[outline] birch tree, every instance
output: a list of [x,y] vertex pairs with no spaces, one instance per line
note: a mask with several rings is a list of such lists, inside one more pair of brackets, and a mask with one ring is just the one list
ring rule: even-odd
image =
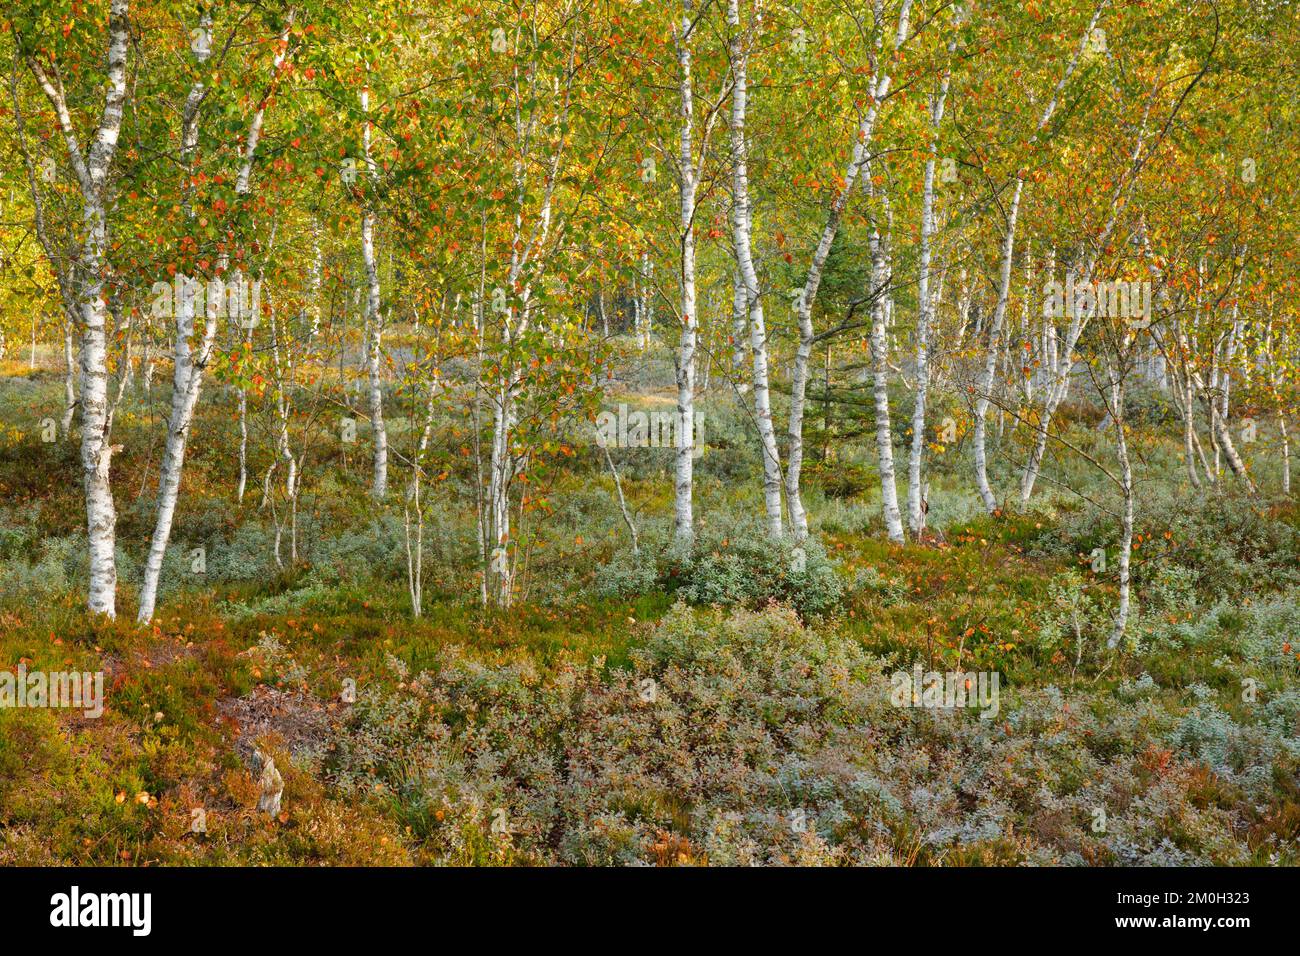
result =
[[65,280],[75,287],[66,294],[76,305],[81,337],[81,459],[85,497],[90,571],[87,604],[89,611],[115,618],[117,577],[115,557],[116,513],[110,479],[111,458],[118,447],[111,444],[113,406],[109,397],[108,340],[108,311],[104,297],[109,237],[108,215],[113,184],[112,168],[122,124],[127,85],[126,69],[130,34],[130,0],[111,0],[106,38],[103,107],[92,133],[89,149],[84,151],[72,113],[58,58],[36,41],[37,28],[27,35],[25,22],[15,28],[21,54],[53,110],[80,193],[82,206],[82,236],[79,249]]
[[793,535],[797,543],[808,536],[808,519],[802,500],[800,485],[804,446],[803,425],[809,362],[816,336],[813,320],[813,308],[821,283],[824,270],[850,198],[861,174],[868,164],[873,150],[873,134],[884,102],[888,99],[893,80],[890,65],[899,55],[908,36],[912,0],[902,0],[895,29],[886,53],[884,46],[884,3],[875,4],[875,41],[869,58],[872,66],[865,108],[860,108],[850,158],[827,214],[818,242],[813,252],[803,286],[797,292],[794,303],[799,335],[798,345],[792,366],[786,477],[786,493]]
[[[1024,169],[1017,171],[1010,201],[1007,208],[1007,219],[1002,241],[997,299],[990,325],[987,350],[977,387],[974,417],[973,450],[976,485],[986,510],[991,514],[1000,507],[988,479],[986,442],[988,409],[991,402],[1006,315],[1010,294],[1017,221],[1025,183]],[[1103,0],[1096,7],[1062,75],[1040,115],[1028,145],[1033,146],[1054,115],[1064,89],[1093,37],[1107,0]],[[1068,338],[1064,355],[1070,356],[1082,326],[1071,326],[1072,337]],[[1067,368],[1063,380],[1068,383],[1070,361],[1067,357]],[[1027,500],[1027,495],[1022,489],[1022,500]]]
[[768,345],[761,286],[754,260],[752,239],[753,221],[749,187],[745,125],[748,106],[748,60],[751,41],[741,23],[739,0],[728,0],[729,51],[732,75],[732,90],[730,118],[732,178],[732,216],[733,240],[749,326],[753,365],[752,383],[755,421],[759,433],[763,471],[763,491],[768,533],[778,540],[784,533],[781,462],[773,424],[769,380]]
[[368,387],[367,396],[370,419],[373,461],[371,496],[379,502],[387,495],[388,454],[387,435],[384,416],[381,370],[381,345],[383,326],[380,283],[375,244],[376,214],[374,205],[379,176],[377,166],[372,154],[371,139],[369,69],[367,64],[367,85],[359,93],[362,122],[362,151],[370,189],[364,199],[361,220],[361,245],[365,276],[365,351]]
[[[251,312],[261,297],[246,290],[243,272],[236,268],[232,290],[226,289],[223,280],[231,262],[228,250],[218,253],[212,279],[204,296],[181,294],[171,303],[175,318],[173,391],[164,453],[160,471],[156,517],[141,587],[138,622],[147,623],[153,618],[164,558],[174,518],[188,438],[203,381],[204,371],[211,360],[222,312],[234,312],[232,318],[250,328],[259,318]],[[201,110],[209,91],[201,78],[192,85],[182,113],[181,167],[188,178],[198,141]],[[271,89],[259,101],[250,120],[235,184],[236,201],[247,198]],[[272,85],[288,54],[293,11],[278,36],[270,69]],[[204,306],[204,328],[196,350],[191,345],[198,303]],[[194,52],[201,68],[212,52],[207,39]],[[200,22],[201,35],[209,38],[213,20],[206,13]],[[192,289],[198,288],[197,284],[183,283]]]

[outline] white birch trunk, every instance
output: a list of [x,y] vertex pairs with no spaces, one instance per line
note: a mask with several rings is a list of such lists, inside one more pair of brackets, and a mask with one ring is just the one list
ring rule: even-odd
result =
[[[998,504],[987,477],[986,424],[985,417],[991,400],[1000,348],[1000,338],[1010,292],[1012,258],[1014,254],[1016,223],[1020,201],[1023,194],[1024,174],[1018,173],[1003,243],[998,298],[991,323],[989,351],[979,385],[973,437],[977,489],[989,514],[997,510]],[[1053,116],[1063,90],[1089,43],[1106,1],[1102,0],[1096,7],[1068,65],[1040,117],[1030,143],[1034,143]],[[1043,420],[1035,448],[1034,475],[1046,445],[1047,423]],[[1073,340],[1066,347],[1067,368],[1064,376],[1067,383],[1072,361]],[[1029,499],[1022,483],[1022,503]]]
[[[922,482],[922,468],[925,446],[927,400],[930,378],[930,363],[929,348],[933,309],[930,292],[930,270],[932,254],[932,237],[935,231],[934,200],[934,177],[937,158],[938,138],[951,78],[950,69],[945,69],[938,92],[931,104],[931,137],[924,175],[918,272],[918,316],[916,330],[916,384],[912,426],[912,441],[908,469],[908,521],[913,534],[919,536],[924,528],[924,516]],[[955,42],[948,47],[950,57],[955,47]]]
[[64,410],[60,424],[61,435],[66,439],[70,433],[77,403],[76,394],[76,365],[73,346],[73,327],[71,321],[65,318],[64,327],[64,356],[65,364],[64,387]]
[[[748,338],[748,308],[744,282],[737,265],[732,271],[733,285],[732,341],[733,346],[731,367],[734,380],[740,381],[747,363],[746,349]],[[742,384],[739,389],[745,390]]]
[[[362,217],[361,243],[367,285],[365,317],[369,407],[372,435],[373,457],[372,497],[379,502],[387,496],[387,436],[384,418],[381,376],[381,347],[382,325],[380,287],[375,248],[375,232],[376,216],[373,208],[374,196],[366,196]],[[377,168],[371,154],[371,137],[368,117],[369,101],[369,89],[363,89],[360,94],[361,108],[365,117],[363,129],[363,143],[364,157],[372,187],[377,179]]]
[[1282,446],[1283,461],[1282,466],[1282,493],[1288,496],[1291,492],[1291,478],[1289,438],[1285,411],[1279,410],[1277,417]]
[[[790,408],[788,430],[788,458],[785,476],[787,502],[793,534],[797,543],[806,538],[809,530],[806,512],[802,502],[800,482],[804,447],[803,430],[809,363],[815,336],[812,313],[825,265],[854,187],[870,156],[870,146],[881,104],[889,90],[892,80],[883,70],[873,79],[871,103],[856,127],[851,157],[843,178],[844,182],[830,208],[804,284],[795,299],[794,306],[799,332],[799,342],[792,367]],[[896,51],[906,37],[912,0],[903,0],[892,48]],[[947,80],[945,76],[944,87],[946,94]]]
[[1121,539],[1118,557],[1118,603],[1108,645],[1112,649],[1118,646],[1125,632],[1130,612],[1131,580],[1131,559],[1134,524],[1134,500],[1133,475],[1125,431],[1124,399],[1122,380],[1116,371],[1109,369],[1110,383],[1112,423],[1116,436],[1116,450],[1121,469],[1121,488],[1124,498],[1124,508]]
[[1008,212],[1007,224],[1002,246],[998,297],[990,324],[988,345],[983,368],[977,386],[977,397],[974,414],[973,449],[976,485],[986,510],[990,515],[998,510],[999,504],[988,479],[986,446],[987,414],[995,385],[997,364],[1001,349],[1001,339],[1009,295],[1017,218],[1024,185],[1023,178],[1017,178]]
[[[260,294],[245,295],[243,271],[234,270],[235,296],[226,299],[212,282],[207,283],[204,330],[196,355],[190,348],[196,315],[194,298],[184,294],[174,303],[175,321],[173,393],[166,441],[160,473],[156,518],[141,587],[138,622],[149,623],[154,613],[163,562],[174,518],[189,433],[202,385],[203,372],[211,357],[224,304],[234,301],[238,316],[250,330],[259,317],[251,313],[260,306]],[[243,197],[250,192],[251,176],[264,118],[266,97],[252,116],[235,188],[236,195]],[[199,112],[204,92],[202,83],[196,83],[187,102],[182,139],[183,168],[187,170],[197,142]],[[273,61],[272,82],[280,70],[287,52],[288,34],[286,27]],[[213,274],[219,280],[229,265],[229,253],[219,254]],[[241,447],[241,485],[246,463]],[[200,62],[208,56],[200,53]]]
[[696,359],[696,344],[698,328],[694,226],[697,181],[692,134],[694,120],[691,47],[693,37],[692,0],[683,0],[682,23],[678,46],[681,124],[679,166],[681,245],[681,332],[676,360],[677,416],[674,489],[674,531],[677,538],[689,542],[694,536],[693,509],[693,480]]
[[27,56],[27,64],[53,108],[82,194],[83,241],[69,280],[76,287],[67,298],[75,302],[81,328],[81,370],[82,392],[81,453],[86,510],[90,570],[87,603],[90,612],[116,617],[115,510],[110,480],[111,457],[116,449],[110,443],[112,412],[108,396],[108,347],[107,308],[103,296],[107,232],[108,180],[120,133],[126,89],[126,64],[129,36],[129,0],[112,0],[110,6],[104,105],[88,154],[84,157],[58,74],[52,79],[35,55]]
[[[897,489],[892,440],[892,429],[888,389],[889,367],[888,325],[892,284],[886,240],[879,228],[874,210],[871,214],[870,248],[871,254],[871,310],[872,320],[870,338],[873,384],[873,395],[876,435],[877,462],[882,492],[882,512],[889,540],[900,545],[905,540]],[[887,204],[887,198],[882,194],[881,199]],[[868,183],[869,191],[875,192]]]
[[[415,453],[408,487],[404,512],[404,525],[406,533],[406,550],[408,574],[408,590],[412,606],[412,617],[419,618],[422,613],[423,575],[423,542],[424,512],[421,497],[424,458],[431,438],[438,382],[436,375],[430,383],[425,408],[424,423]],[[412,540],[411,518],[412,510],[415,514],[414,544]]]
[[779,540],[783,535],[781,464],[773,424],[770,398],[766,330],[761,289],[752,254],[752,214],[748,189],[747,152],[745,129],[747,102],[747,71],[748,45],[743,37],[737,0],[729,0],[728,21],[733,32],[729,42],[733,74],[733,87],[730,120],[732,157],[733,238],[737,260],[745,290],[753,355],[753,381],[755,416],[762,450],[764,500],[769,534]]
[[1186,386],[1182,389],[1184,420],[1184,450],[1186,466],[1190,481],[1194,488],[1199,489],[1201,484],[1197,470],[1194,447],[1195,431],[1194,414],[1195,404],[1190,375],[1186,379]]
[[106,247],[104,207],[97,200],[87,203],[85,219],[86,239],[79,264],[82,275],[80,295],[82,326],[81,369],[83,386],[81,448],[86,502],[90,565],[88,604],[90,612],[116,617],[115,521],[116,515],[110,480],[110,463],[114,448],[109,443],[109,423],[106,317],[106,308],[101,296],[104,251]]

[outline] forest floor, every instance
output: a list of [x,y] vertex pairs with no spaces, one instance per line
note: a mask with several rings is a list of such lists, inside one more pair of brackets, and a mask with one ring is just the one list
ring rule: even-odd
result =
[[[1194,492],[1186,483],[1170,412],[1155,397],[1135,403],[1139,493],[1135,613],[1120,648],[1105,647],[1115,598],[1114,567],[1094,570],[1096,549],[1114,549],[1113,491],[1095,468],[1052,457],[1028,512],[984,517],[973,493],[965,437],[931,456],[930,533],[919,543],[886,543],[864,409],[810,407],[808,501],[816,538],[799,557],[763,539],[756,447],[734,397],[709,397],[697,486],[698,544],[686,552],[670,544],[670,449],[623,449],[614,457],[642,540],[633,556],[604,459],[589,441],[533,482],[520,536],[519,601],[507,612],[479,608],[472,458],[453,455],[427,491],[425,613],[410,616],[400,477],[386,507],[367,501],[368,430],[350,447],[323,433],[306,460],[295,564],[284,536],[277,565],[273,509],[261,503],[271,417],[255,413],[249,493],[237,503],[234,397],[214,385],[195,424],[157,618],[148,628],[134,624],[135,591],[149,534],[167,395],[163,382],[148,401],[133,385],[114,425],[120,583],[116,622],[84,615],[84,534],[76,439],[42,441],[42,420],[59,417],[62,377],[13,359],[0,365],[0,669],[104,672],[103,716],[56,709],[0,708],[0,864],[888,864],[1297,865],[1300,850],[1300,508],[1278,495],[1262,437],[1253,500],[1231,484]],[[914,668],[973,677],[973,693],[996,676],[998,696],[975,707],[898,706],[897,683]],[[995,449],[997,487],[1013,488],[1028,436],[1005,422]],[[1071,442],[1105,459],[1109,442],[1083,408],[1062,410]],[[260,813],[256,750],[274,759],[285,784],[278,814]],[[440,420],[437,447],[462,447],[464,426]],[[910,401],[900,389],[894,404],[900,461]],[[656,397],[632,375],[620,400],[647,405]],[[410,436],[396,407],[389,424],[397,447]]]

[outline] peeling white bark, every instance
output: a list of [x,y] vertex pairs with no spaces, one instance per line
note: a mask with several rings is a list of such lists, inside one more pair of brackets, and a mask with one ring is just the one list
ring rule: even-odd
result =
[[[204,329],[196,352],[190,346],[196,315],[194,297],[184,294],[174,303],[175,319],[173,392],[165,447],[160,472],[156,519],[142,582],[137,620],[146,624],[153,618],[165,552],[170,538],[189,434],[202,385],[203,374],[215,346],[223,300],[210,282],[205,300]],[[266,96],[252,115],[235,186],[236,195],[242,197],[250,192],[252,172],[264,119]],[[197,141],[201,106],[206,93],[202,83],[195,83],[187,100],[182,129],[182,168],[188,171]],[[260,295],[244,296],[244,275],[235,269],[233,280],[239,316],[250,329],[258,316],[242,314],[246,305],[256,308]],[[278,74],[288,51],[288,26],[281,35],[272,66],[272,83]],[[220,281],[229,265],[229,252],[222,252],[217,259],[213,275]],[[241,495],[246,461],[241,447]],[[211,20],[205,15],[204,26],[210,26]],[[208,57],[206,53],[199,53],[200,62]]]
[[[930,112],[931,133],[928,158],[925,166],[923,191],[918,272],[918,316],[916,328],[916,382],[912,429],[912,440],[908,471],[908,509],[909,525],[914,535],[920,535],[924,528],[922,469],[925,447],[927,401],[930,378],[930,337],[934,314],[930,291],[930,272],[932,253],[932,238],[936,228],[934,209],[934,180],[939,134],[951,79],[951,68],[945,68],[937,94],[932,98]],[[955,48],[954,40],[947,48],[950,58]]]
[[[1024,172],[1018,172],[1003,241],[998,297],[990,328],[988,354],[978,386],[973,439],[977,489],[987,511],[991,514],[997,510],[998,502],[987,477],[986,416],[992,396],[1000,350],[1002,330],[1010,293],[1012,260],[1014,253],[1016,223],[1024,185]],[[1030,143],[1035,142],[1054,114],[1063,91],[1083,55],[1106,3],[1102,0],[1096,7],[1064,72],[1040,117]],[[1046,446],[1048,416],[1041,422],[1034,453],[1032,474],[1036,476],[1038,466]],[[1066,344],[1066,373],[1058,378],[1068,386],[1076,335]],[[1028,500],[1028,494],[1022,481],[1022,504]],[[1032,479],[1028,479],[1028,487],[1032,490]]]
[[[887,330],[890,310],[892,277],[890,267],[887,236],[882,234],[875,210],[869,212],[871,227],[869,241],[871,260],[871,324],[870,341],[873,383],[873,395],[876,435],[877,466],[882,488],[882,512],[889,541],[901,544],[905,539],[897,489],[892,440],[892,429],[888,385],[890,368]],[[888,218],[888,199],[882,188],[880,196]],[[875,190],[868,179],[868,189],[874,196]]]
[[762,451],[764,500],[769,534],[778,539],[784,535],[781,463],[773,426],[769,386],[767,339],[761,288],[752,253],[752,212],[748,186],[747,150],[745,128],[748,94],[747,76],[748,46],[741,27],[738,0],[728,0],[728,20],[731,30],[729,45],[732,65],[733,83],[730,123],[731,134],[733,242],[744,289],[749,319],[753,366],[752,382],[756,423]]
[[681,265],[681,330],[676,360],[677,416],[674,486],[674,534],[680,540],[691,542],[694,536],[693,509],[693,479],[696,364],[696,342],[698,329],[694,225],[698,171],[696,167],[693,144],[694,107],[691,69],[692,63],[691,45],[693,37],[692,0],[684,0],[678,48],[681,123],[679,165],[679,178]]
[[[373,206],[374,196],[367,196],[362,216],[361,243],[366,279],[365,319],[368,384],[368,398],[373,450],[373,470],[371,494],[376,501],[386,498],[388,456],[386,427],[384,417],[381,372],[381,350],[382,324],[380,286],[375,248],[375,233],[376,217]],[[369,118],[369,90],[364,88],[360,94],[361,109],[365,118],[363,128],[363,147],[364,157],[372,187],[377,181],[377,167],[371,153],[371,135]]]
[[1124,400],[1122,379],[1116,371],[1108,368],[1111,413],[1116,437],[1116,450],[1121,469],[1121,490],[1125,499],[1118,559],[1118,603],[1108,645],[1112,649],[1118,646],[1125,632],[1130,612],[1131,590],[1131,560],[1134,523],[1134,507],[1135,501],[1132,470],[1125,430]]
[[[786,473],[786,495],[792,529],[796,542],[805,539],[809,531],[807,515],[802,501],[800,485],[804,446],[803,430],[809,362],[815,338],[812,310],[818,293],[826,262],[839,229],[848,201],[863,170],[869,161],[871,142],[882,102],[888,92],[893,79],[882,69],[873,80],[871,102],[857,124],[851,157],[843,177],[843,183],[833,201],[811,260],[805,282],[795,299],[794,307],[799,333],[799,341],[792,368]],[[912,0],[903,1],[893,47],[896,51],[906,37]]]
[[82,405],[81,452],[86,508],[90,572],[87,602],[89,612],[116,616],[115,510],[110,480],[111,457],[117,447],[110,444],[112,411],[108,396],[108,345],[107,310],[103,293],[108,242],[107,215],[109,176],[120,132],[126,89],[126,64],[129,36],[129,0],[112,0],[110,5],[104,106],[88,154],[84,157],[58,72],[49,73],[37,55],[28,55],[27,64],[53,108],[82,197],[83,237],[80,252],[65,282],[73,286],[65,295],[75,304],[82,336],[81,353]]

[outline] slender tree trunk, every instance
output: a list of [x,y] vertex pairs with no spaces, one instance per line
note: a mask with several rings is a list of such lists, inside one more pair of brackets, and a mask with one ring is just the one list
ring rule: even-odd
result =
[[[1238,316],[1239,306],[1235,296],[1232,311],[1232,321],[1225,345],[1219,376],[1219,414],[1226,428],[1230,428],[1231,369],[1236,356],[1240,322]],[[1216,446],[1215,469],[1219,473],[1219,451]]]
[[[909,525],[914,535],[920,536],[924,526],[922,468],[925,446],[927,400],[930,378],[930,361],[929,350],[933,311],[930,292],[930,271],[932,255],[932,238],[935,231],[934,200],[934,179],[939,134],[951,77],[950,69],[945,68],[939,90],[931,104],[931,135],[929,153],[924,172],[918,272],[918,316],[916,330],[916,384],[912,425],[912,440],[908,471],[908,511]],[[948,47],[950,57],[955,47],[955,42]]]
[[186,301],[175,303],[176,319],[173,389],[167,436],[161,468],[155,524],[141,589],[138,621],[148,623],[153,617],[162,566],[175,511],[188,434],[199,392],[201,368],[217,326],[215,306],[208,306],[200,360],[195,361],[188,341],[193,331],[195,315],[195,298],[188,295],[181,297]]
[[[1024,176],[1022,172],[1017,177],[1004,236],[998,298],[991,323],[989,351],[978,389],[973,440],[977,487],[986,509],[990,514],[997,510],[998,503],[989,483],[987,473],[986,428],[985,418],[992,395],[1000,349],[1000,339],[1009,299],[1017,217],[1024,186]],[[1094,29],[1107,2],[1102,0],[1097,5],[1072,57],[1039,119],[1030,143],[1032,145],[1052,118],[1064,88],[1075,69],[1092,37]],[[1049,413],[1041,422],[1032,460],[1034,466],[1026,468],[1027,481],[1022,483],[1022,505],[1028,501],[1026,486],[1031,490],[1038,466],[1046,447]],[[1072,362],[1073,339],[1066,347],[1067,368],[1065,374],[1067,384]]]
[[898,498],[893,452],[888,386],[889,371],[886,326],[887,308],[881,303],[874,306],[871,336],[871,347],[873,367],[873,393],[876,427],[877,460],[882,487],[882,501],[884,518],[889,539],[896,543],[904,543],[904,534]]
[[497,391],[493,404],[493,444],[491,449],[488,500],[488,524],[493,548],[490,556],[492,568],[496,575],[495,600],[500,607],[509,607],[512,596],[512,578],[509,549],[511,531],[509,501],[510,486],[513,475],[513,461],[509,446],[513,420],[513,394],[507,384]]
[[619,473],[606,443],[599,443],[602,450],[613,480],[622,518],[629,531],[632,550],[633,555],[639,554],[638,532],[632,517],[625,498]]
[[[236,490],[236,500],[241,504],[246,491],[248,470],[248,404],[247,389],[241,385],[238,390],[237,405],[237,414],[239,426],[239,440],[238,453],[239,473]],[[247,347],[242,355],[246,361],[251,355],[251,347],[254,330],[250,327],[245,330],[244,342]]]
[[64,410],[61,421],[61,433],[65,439],[70,433],[77,403],[76,394],[76,365],[73,346],[73,327],[71,321],[65,319],[64,328],[64,356],[65,364],[64,387]]
[[[362,217],[361,243],[367,285],[365,318],[368,380],[368,395],[373,447],[373,473],[371,495],[376,501],[385,499],[387,488],[387,436],[384,418],[381,376],[381,347],[382,325],[380,287],[375,247],[375,231],[376,217],[373,207],[374,195],[366,197]],[[377,179],[377,168],[371,154],[368,89],[363,89],[360,95],[362,112],[366,115],[363,130],[364,157],[372,187]]]
[[1184,432],[1184,443],[1185,461],[1189,479],[1193,487],[1199,489],[1201,485],[1196,466],[1194,446],[1195,432],[1194,416],[1195,402],[1190,378],[1188,378],[1183,392]]
[[691,45],[693,37],[692,0],[683,0],[683,10],[678,48],[681,124],[679,166],[681,245],[681,330],[676,362],[677,406],[674,494],[674,533],[679,540],[690,542],[694,536],[693,510],[694,410],[697,330],[698,326],[694,226],[697,178],[692,137],[694,118],[691,66]]
[[1017,178],[1007,216],[1007,226],[1003,238],[998,296],[990,326],[988,346],[984,365],[977,387],[977,396],[974,414],[973,449],[976,485],[987,512],[991,514],[997,511],[999,504],[988,479],[986,442],[987,414],[996,380],[997,364],[1001,348],[1001,338],[1009,297],[1017,218],[1024,185],[1023,178]]
[[[421,494],[424,459],[432,433],[437,383],[436,377],[430,384],[425,408],[424,423],[413,461],[404,510],[404,523],[406,534],[406,550],[408,573],[408,589],[412,606],[412,616],[417,619],[422,615],[423,571],[423,538],[424,516]],[[411,519],[412,511],[415,515],[414,543],[412,542]]]
[[129,0],[110,0],[104,106],[87,155],[83,155],[61,83],[53,81],[37,55],[27,54],[27,64],[54,110],[82,196],[82,245],[69,279],[76,289],[68,298],[75,303],[82,333],[81,354],[82,405],[81,452],[86,509],[90,571],[87,604],[89,612],[116,616],[115,510],[110,480],[111,457],[117,447],[110,444],[112,410],[108,398],[108,337],[104,282],[108,243],[107,224],[108,180],[121,128],[126,88],[126,64],[129,36]]
[[733,87],[730,119],[733,172],[732,189],[733,237],[738,264],[745,289],[753,354],[753,385],[756,422],[762,450],[764,499],[769,534],[779,540],[783,535],[781,464],[773,426],[770,396],[766,329],[760,284],[753,260],[751,243],[752,213],[748,188],[747,151],[745,128],[747,104],[747,70],[748,48],[741,25],[737,0],[729,0],[728,19],[732,32],[730,47],[733,75]]
[[1235,446],[1228,423],[1222,416],[1215,404],[1213,396],[1208,396],[1207,403],[1211,416],[1211,421],[1213,432],[1234,476],[1244,483],[1250,493],[1255,494],[1257,490],[1253,481],[1250,477],[1244,462]]
[[[1079,309],[1073,301],[1067,306],[1072,315],[1070,329],[1061,355],[1060,366],[1044,400],[1036,443],[1022,474],[1020,503],[1022,508],[1028,504],[1044,457],[1051,424],[1056,411],[1070,390],[1075,360],[1074,349],[1082,332],[1087,326],[1092,309]],[[1110,212],[1107,220],[1092,243],[1092,250],[1082,270],[1082,284],[1091,284],[1098,259],[1105,251],[1121,212],[1126,208],[1126,197],[1135,182],[1141,167],[1151,108],[1159,88],[1158,82],[1153,87],[1136,132],[1127,170],[1118,178],[1109,201]],[[1094,24],[1102,9],[1100,5],[1094,15]]]
[[[871,271],[870,305],[872,318],[870,341],[878,471],[882,490],[882,511],[889,541],[901,544],[905,539],[898,497],[894,460],[889,396],[888,392],[889,370],[888,322],[892,280],[886,238],[879,229],[876,214],[872,210],[870,235]],[[881,199],[888,203],[882,192]]]
[[[806,538],[809,532],[807,515],[802,502],[800,482],[804,452],[803,427],[810,359],[815,338],[812,310],[822,279],[824,268],[853,189],[870,156],[870,145],[881,102],[890,85],[890,78],[885,76],[875,82],[872,103],[856,127],[854,144],[843,182],[832,204],[811,261],[804,285],[796,297],[794,306],[799,332],[799,342],[792,367],[788,438],[788,460],[785,474],[787,499],[793,536],[798,543]],[[895,47],[905,34],[910,0],[905,0],[900,18],[900,30]]]
[[[286,369],[291,377],[292,370],[288,348],[288,340],[282,356],[280,325],[272,297],[268,291],[269,328],[271,343],[272,367],[274,378],[277,420],[276,457],[268,470],[264,481],[262,507],[266,506],[272,495],[270,478],[278,460],[284,460],[286,474],[284,487],[286,503],[291,505],[296,494],[297,478],[297,461],[292,451],[289,428],[291,411],[288,393],[289,384]],[[296,542],[291,541],[292,556],[296,559]]]
[[[748,340],[748,308],[744,282],[739,267],[735,266],[732,271],[733,287],[732,338],[732,360],[731,364],[733,379],[740,381],[747,363],[746,349]],[[739,388],[744,389],[743,383]]]
[[1115,648],[1121,641],[1125,632],[1130,612],[1131,578],[1131,559],[1134,524],[1134,499],[1133,476],[1125,431],[1124,399],[1122,378],[1115,370],[1108,368],[1111,411],[1116,438],[1116,450],[1121,469],[1121,488],[1124,498],[1124,509],[1118,559],[1118,604],[1108,644],[1108,648]]
[[[229,254],[223,251],[217,258],[212,282],[193,284],[192,291],[203,299],[205,323],[197,353],[191,352],[190,339],[193,334],[197,299],[183,293],[173,305],[176,325],[172,403],[160,476],[156,518],[142,582],[138,621],[148,624],[154,613],[162,567],[174,517],[189,433],[202,385],[203,372],[210,359],[218,331],[220,314],[228,304],[235,307],[228,310],[250,330],[257,322],[261,295],[248,290],[242,270],[234,270],[234,296],[228,295],[221,278],[229,265]],[[252,171],[264,119],[266,97],[252,116],[234,192],[242,198],[250,192]],[[197,142],[199,113],[205,92],[201,83],[195,83],[186,104],[182,136],[183,166],[188,170]],[[273,61],[272,82],[278,74],[288,50],[288,30],[286,26]],[[241,447],[241,495],[246,461]],[[205,26],[212,22],[205,16]]]
[[1282,465],[1282,493],[1288,496],[1291,492],[1291,478],[1289,438],[1285,411],[1279,410],[1277,416],[1279,431],[1281,439],[1283,460]]

